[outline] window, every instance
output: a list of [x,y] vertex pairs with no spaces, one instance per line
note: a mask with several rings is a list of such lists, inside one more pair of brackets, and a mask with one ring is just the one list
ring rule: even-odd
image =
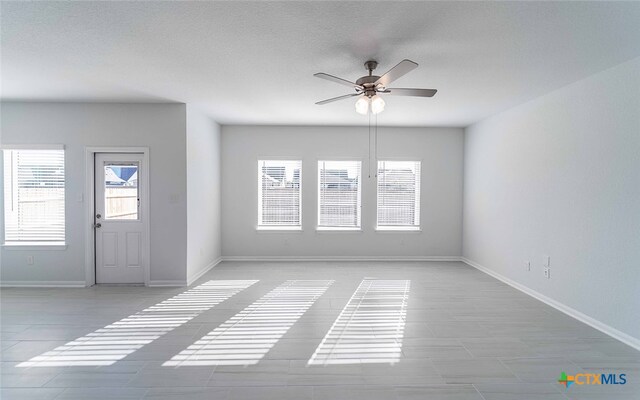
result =
[[139,199],[138,176],[138,163],[111,163],[104,166],[105,178],[104,185],[105,183],[104,192],[105,196],[104,205],[104,220],[139,220]]
[[319,161],[318,166],[319,180],[319,217],[318,221],[319,229],[359,229],[361,225],[361,161]]
[[43,150],[21,149],[4,150],[4,194],[5,228],[5,244],[20,244],[35,243],[54,244],[64,242],[65,238],[65,193],[64,150],[60,148]]
[[421,163],[416,161],[379,161],[377,179],[377,227],[381,230],[418,230],[420,226],[420,171]]
[[259,160],[258,165],[258,228],[277,229],[301,229],[301,172],[302,160]]

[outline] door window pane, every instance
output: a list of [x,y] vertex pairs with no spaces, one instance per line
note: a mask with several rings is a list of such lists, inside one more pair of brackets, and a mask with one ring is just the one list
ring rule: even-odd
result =
[[139,220],[138,209],[139,204],[138,183],[138,164],[119,164],[117,165],[105,165],[104,169],[105,173],[105,214],[104,218],[107,220]]

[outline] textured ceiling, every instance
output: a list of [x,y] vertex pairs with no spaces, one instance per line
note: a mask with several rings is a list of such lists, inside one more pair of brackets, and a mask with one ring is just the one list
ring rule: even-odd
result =
[[354,113],[355,98],[317,107],[315,101],[349,93],[349,88],[312,77],[314,72],[324,72],[353,80],[365,74],[364,61],[372,58],[380,62],[379,74],[406,57],[419,63],[420,67],[397,81],[391,86],[437,88],[440,92],[432,99],[387,96],[387,109],[379,115],[378,124],[393,126],[464,126],[610,67],[640,56],[640,2],[627,2],[227,2],[1,2],[2,99],[38,101],[169,101],[196,104],[222,124],[256,124],[353,125],[366,123],[366,118]]

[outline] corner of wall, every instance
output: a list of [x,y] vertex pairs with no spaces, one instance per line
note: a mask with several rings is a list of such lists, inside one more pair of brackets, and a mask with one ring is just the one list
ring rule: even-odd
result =
[[204,112],[188,104],[186,108],[187,174],[187,239],[186,282],[188,286],[220,262],[221,258],[221,194],[220,190],[221,170],[221,126]]

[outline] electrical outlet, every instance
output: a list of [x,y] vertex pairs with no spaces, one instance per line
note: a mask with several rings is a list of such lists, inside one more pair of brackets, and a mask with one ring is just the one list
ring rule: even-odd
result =
[[525,263],[525,267],[526,271],[531,271],[531,263],[530,261],[526,261]]
[[28,255],[27,258],[27,264],[29,265],[33,265],[34,263],[34,257],[32,255]]
[[545,267],[544,270],[544,275],[546,279],[550,279],[551,278],[551,274],[550,269],[549,267]]

